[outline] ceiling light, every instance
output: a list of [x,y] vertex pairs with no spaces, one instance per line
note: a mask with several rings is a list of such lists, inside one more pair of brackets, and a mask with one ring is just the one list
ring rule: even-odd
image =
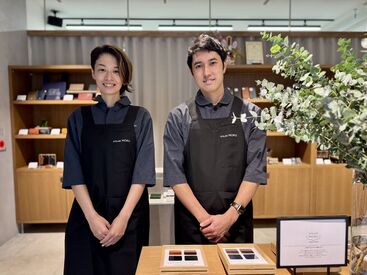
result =
[[53,16],[48,16],[47,19],[47,24],[54,26],[61,27],[62,27],[63,23],[63,19],[58,17],[57,16],[57,12],[59,11],[55,10],[51,10],[51,11],[53,14]]
[[321,26],[319,25],[298,25],[300,26],[295,25],[291,26],[285,25],[248,25],[248,26],[247,30],[250,31],[321,31]]
[[163,24],[158,26],[158,30],[163,31],[232,31],[234,26],[230,25],[210,25],[212,26],[206,25],[173,25],[175,24],[168,25],[170,24],[166,25]]
[[134,31],[143,30],[142,25],[138,24],[130,25],[117,25],[97,24],[68,24],[64,27],[69,30],[79,30],[84,31],[88,30],[103,31]]

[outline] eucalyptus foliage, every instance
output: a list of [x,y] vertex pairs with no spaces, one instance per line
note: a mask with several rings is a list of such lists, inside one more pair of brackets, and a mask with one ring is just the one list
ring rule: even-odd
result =
[[[356,54],[350,47],[352,42],[347,39],[339,39],[338,44],[341,55],[342,61],[331,68],[333,76],[328,78],[319,65],[313,65],[312,56],[305,48],[296,43],[290,44],[287,37],[276,36],[266,33],[262,33],[262,38],[272,43],[270,56],[276,60],[273,71],[285,78],[291,79],[294,83],[293,87],[288,87],[270,82],[265,79],[256,83],[260,86],[260,96],[273,102],[274,106],[262,110],[257,126],[262,130],[281,131],[290,136],[294,137],[296,141],[315,142],[327,148],[331,154],[338,156],[342,160],[346,161],[347,166],[364,172],[365,177],[367,173],[367,54],[361,59],[357,58]],[[367,183],[366,176],[363,183]]]

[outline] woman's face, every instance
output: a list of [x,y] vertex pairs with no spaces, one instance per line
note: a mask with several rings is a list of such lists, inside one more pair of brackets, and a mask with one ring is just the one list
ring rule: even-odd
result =
[[113,95],[120,96],[120,90],[122,86],[123,82],[120,76],[119,70],[116,58],[112,54],[104,53],[96,60],[96,64],[92,71],[92,76],[96,83],[96,84],[100,91],[102,95]]

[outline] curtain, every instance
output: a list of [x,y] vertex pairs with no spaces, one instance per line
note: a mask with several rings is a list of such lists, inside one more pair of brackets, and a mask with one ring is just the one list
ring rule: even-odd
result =
[[[101,36],[93,36],[89,35],[81,36],[58,36],[54,33],[50,35],[28,35],[28,53],[30,65],[73,64],[89,64],[89,53],[94,47],[104,44],[112,44],[123,48],[131,59],[134,68],[132,81],[134,92],[129,96],[133,104],[145,107],[150,113],[153,119],[156,156],[156,167],[163,167],[163,132],[168,113],[174,107],[194,95],[197,89],[186,63],[186,55],[188,46],[193,42],[194,36],[180,36],[176,34],[171,36],[157,34],[149,36]],[[337,50],[337,37],[305,37],[291,37],[290,41],[300,43],[313,54],[314,64],[337,64],[340,60]],[[259,36],[232,36],[239,44],[240,52],[244,53],[245,40],[259,40]],[[360,38],[356,37],[352,39],[352,47],[360,52]],[[270,45],[265,43],[264,52],[268,54]],[[274,61],[265,56],[265,63],[270,64]]]

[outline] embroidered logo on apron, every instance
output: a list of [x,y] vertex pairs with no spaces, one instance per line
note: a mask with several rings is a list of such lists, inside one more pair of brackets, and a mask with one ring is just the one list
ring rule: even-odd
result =
[[226,138],[237,137],[237,134],[224,134],[226,135],[221,135],[218,137],[222,138]]
[[132,141],[129,139],[116,139],[118,140],[113,140],[113,143],[129,143]]

